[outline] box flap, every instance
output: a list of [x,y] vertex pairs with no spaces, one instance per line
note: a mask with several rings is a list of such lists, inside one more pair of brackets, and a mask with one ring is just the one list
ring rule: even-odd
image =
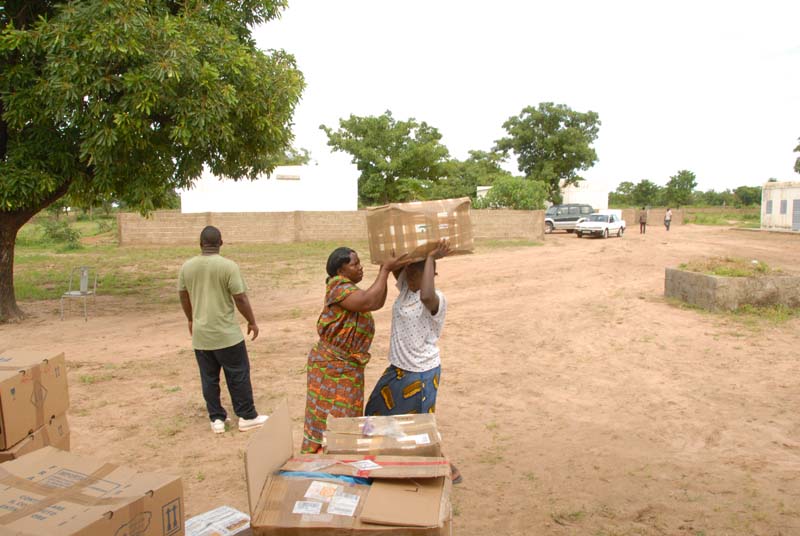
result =
[[372,484],[360,517],[362,522],[383,525],[428,527],[439,526],[441,517],[440,511],[442,503],[441,499],[445,478],[419,480],[376,480]]
[[448,460],[442,457],[372,456],[348,455],[303,455],[290,459],[279,468],[284,471],[307,472],[318,472],[336,475],[344,475],[361,477],[402,479],[407,478],[429,478],[445,476],[450,474],[450,466]]
[[53,359],[65,357],[62,352],[49,352],[35,351],[13,350],[5,350],[0,353],[0,377],[5,377],[12,376],[20,371]]
[[245,468],[250,514],[254,516],[254,511],[263,488],[269,476],[280,468],[293,455],[293,447],[291,421],[289,414],[288,404],[285,399],[275,409],[265,424],[254,432],[248,443],[245,453]]

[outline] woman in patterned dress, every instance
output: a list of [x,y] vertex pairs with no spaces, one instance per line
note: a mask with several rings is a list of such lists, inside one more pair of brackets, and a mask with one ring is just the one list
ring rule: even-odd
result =
[[364,395],[364,369],[370,358],[369,350],[374,334],[374,323],[371,312],[382,308],[386,299],[388,274],[403,267],[406,255],[391,258],[381,266],[377,278],[367,290],[361,290],[356,285],[363,279],[363,268],[356,252],[350,248],[340,247],[333,251],[327,261],[326,293],[323,309],[317,322],[319,340],[312,348],[308,356],[307,373],[307,394],[302,453],[313,453],[320,449],[328,415],[336,417],[355,417],[363,415]]

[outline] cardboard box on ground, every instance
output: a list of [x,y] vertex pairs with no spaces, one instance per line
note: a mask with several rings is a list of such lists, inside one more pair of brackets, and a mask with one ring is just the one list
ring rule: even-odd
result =
[[0,462],[15,458],[41,447],[51,444],[69,450],[69,430],[65,414],[69,406],[66,365],[63,353],[49,353],[6,350],[0,353]]
[[12,460],[46,446],[53,446],[59,449],[68,451],[70,448],[70,432],[67,420],[66,415],[52,416],[45,425],[31,433],[24,439],[9,449],[0,451],[0,463]]
[[0,465],[0,534],[35,536],[55,535],[64,536],[121,536],[125,535],[148,536],[184,536],[184,511],[182,483],[180,477],[154,473],[141,473],[129,468],[101,462],[95,458],[86,458],[48,446],[19,458]]
[[435,414],[410,414],[391,416],[374,416],[354,418],[328,418],[326,426],[324,445],[326,454],[396,455],[403,456],[422,456],[437,457],[442,456],[441,438],[436,425]]
[[293,455],[291,422],[287,404],[283,403],[275,410],[267,423],[251,437],[246,451],[245,462],[252,531],[255,536],[284,534],[303,535],[369,535],[428,536],[449,534],[452,516],[450,501],[451,485],[449,463],[444,457],[364,455],[358,454]]
[[371,262],[379,265],[392,256],[393,249],[396,255],[407,254],[414,260],[423,260],[441,238],[448,239],[453,254],[471,253],[474,248],[473,233],[470,215],[471,203],[469,197],[454,199],[404,203],[393,203],[377,207],[369,207],[366,216]]

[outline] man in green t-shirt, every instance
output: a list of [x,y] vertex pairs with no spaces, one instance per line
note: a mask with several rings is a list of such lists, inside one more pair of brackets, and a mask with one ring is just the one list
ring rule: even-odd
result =
[[208,226],[202,230],[200,237],[201,254],[185,262],[179,272],[178,288],[181,305],[186,316],[194,350],[200,371],[202,390],[211,422],[211,428],[216,433],[224,433],[227,414],[220,401],[220,370],[224,371],[227,385],[236,414],[239,418],[238,427],[241,432],[260,427],[269,418],[265,415],[259,415],[255,409],[250,378],[250,365],[243,334],[236,320],[235,308],[247,319],[247,331],[254,341],[260,332],[246,293],[247,288],[236,263],[221,256],[219,250],[223,243],[220,232],[216,227]]

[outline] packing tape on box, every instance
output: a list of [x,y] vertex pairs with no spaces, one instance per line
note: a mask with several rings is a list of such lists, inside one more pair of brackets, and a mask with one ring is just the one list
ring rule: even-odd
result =
[[119,504],[123,497],[106,498],[83,495],[83,489],[98,482],[118,468],[115,464],[106,463],[84,479],[66,488],[55,488],[15,476],[0,466],[0,484],[7,485],[16,489],[39,495],[44,495],[43,499],[12,512],[0,514],[0,526],[7,525],[41,511],[61,501],[66,501],[85,506],[111,505]]

